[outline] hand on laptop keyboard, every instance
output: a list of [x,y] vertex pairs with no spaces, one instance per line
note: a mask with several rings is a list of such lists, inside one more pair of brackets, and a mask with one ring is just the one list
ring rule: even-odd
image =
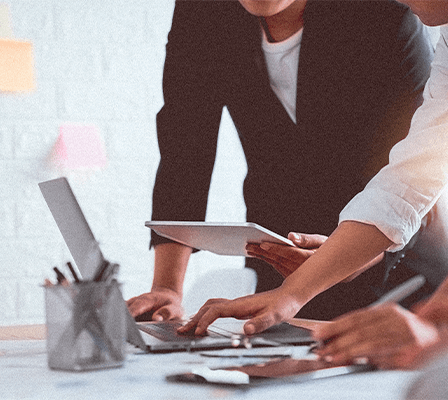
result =
[[151,320],[158,321],[167,321],[182,317],[183,313],[183,309],[181,304],[182,300],[181,296],[172,290],[165,288],[156,288],[151,291],[132,298],[126,302],[131,315],[139,321],[147,321]]

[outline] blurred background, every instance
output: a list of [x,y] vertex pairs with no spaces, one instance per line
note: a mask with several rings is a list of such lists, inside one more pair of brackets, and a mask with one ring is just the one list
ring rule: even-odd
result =
[[[166,43],[175,0],[0,0],[0,74],[13,74],[18,62],[23,71],[32,72],[32,77],[27,81],[0,82],[0,294],[2,302],[0,309],[0,325],[44,323],[44,294],[41,286],[45,277],[54,280],[53,266],[63,268],[71,257],[38,188],[38,182],[66,175],[106,258],[121,265],[119,280],[123,283],[123,295],[127,298],[150,290],[152,279],[153,251],[149,251],[149,231],[143,223],[151,218],[152,188],[159,159],[154,116],[163,104],[161,82]],[[211,221],[245,221],[245,209],[242,197],[242,183],[246,170],[245,160],[234,127],[228,115],[224,110],[207,217]],[[239,257],[223,257],[200,251],[192,257],[185,284],[186,291],[198,277],[214,268],[243,268],[243,259]],[[15,57],[15,67],[8,64]]]

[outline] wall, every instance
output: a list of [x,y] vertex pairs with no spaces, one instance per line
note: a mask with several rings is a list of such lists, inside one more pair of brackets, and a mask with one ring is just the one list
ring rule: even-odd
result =
[[[1,3],[8,4],[15,38],[33,42],[37,90],[28,94],[0,93],[0,295],[2,299],[0,310],[0,325],[44,322],[43,280],[47,277],[54,279],[52,266],[63,266],[71,258],[37,186],[38,182],[62,175],[48,160],[59,133],[59,127],[66,123],[97,126],[106,146],[108,165],[101,170],[87,173],[65,172],[106,257],[121,264],[120,278],[125,298],[150,290],[153,252],[148,251],[149,233],[143,223],[151,217],[151,193],[159,158],[155,128],[155,115],[163,103],[161,88],[164,48],[174,5],[174,0],[8,0]],[[246,167],[240,144],[228,115],[224,111],[207,219],[215,221],[243,221],[245,212],[241,190]],[[240,268],[243,262],[241,258],[215,256],[203,252],[193,256],[186,280],[186,290],[197,276],[211,269],[226,266]]]
[[[0,325],[39,322],[44,322],[44,300],[41,285],[46,277],[53,278],[52,266],[63,267],[70,255],[38,189],[37,183],[62,175],[47,160],[58,136],[59,127],[65,123],[97,125],[106,146],[108,165],[103,170],[80,174],[69,171],[68,177],[95,235],[100,242],[106,257],[121,264],[121,278],[125,298],[150,290],[153,252],[148,251],[149,234],[143,223],[151,216],[151,191],[159,158],[155,128],[155,115],[162,104],[161,81],[166,37],[170,27],[174,0],[0,0],[9,6],[14,34],[17,39],[32,41],[34,50],[37,90],[30,94],[0,94],[0,295],[2,299],[0,310]],[[241,148],[228,115],[224,110],[207,219],[213,221],[243,221],[245,212],[241,190],[246,167]],[[195,278],[211,269],[226,266],[241,268],[242,258],[222,257],[202,252],[194,255],[186,279],[186,290],[190,287]]]

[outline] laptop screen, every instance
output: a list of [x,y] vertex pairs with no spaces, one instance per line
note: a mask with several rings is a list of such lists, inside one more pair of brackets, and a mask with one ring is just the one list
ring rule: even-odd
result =
[[40,189],[61,233],[80,272],[84,280],[92,279],[97,269],[103,263],[104,258],[97,242],[90,228],[71,188],[66,178],[60,178],[39,183]]

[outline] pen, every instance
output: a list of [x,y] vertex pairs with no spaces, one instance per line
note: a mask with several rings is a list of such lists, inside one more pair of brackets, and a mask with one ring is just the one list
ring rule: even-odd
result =
[[92,281],[99,282],[103,280],[107,270],[110,268],[110,263],[106,260],[104,260],[101,266],[98,268],[96,273]]
[[417,275],[402,284],[393,289],[381,297],[376,301],[369,305],[369,307],[373,307],[384,304],[390,302],[398,302],[402,300],[410,295],[422,287],[426,281],[425,277],[421,275]]
[[112,279],[114,279],[119,267],[119,264],[108,262],[110,261],[104,260],[102,265],[101,266],[98,270],[93,280],[97,282],[103,281],[109,284]]
[[67,265],[74,279],[75,283],[79,283],[80,281],[78,276],[71,263],[72,262],[67,262]]
[[57,281],[59,284],[66,285],[68,284],[68,282],[66,278],[62,272],[56,267],[53,268],[53,269],[55,272],[57,277]]

